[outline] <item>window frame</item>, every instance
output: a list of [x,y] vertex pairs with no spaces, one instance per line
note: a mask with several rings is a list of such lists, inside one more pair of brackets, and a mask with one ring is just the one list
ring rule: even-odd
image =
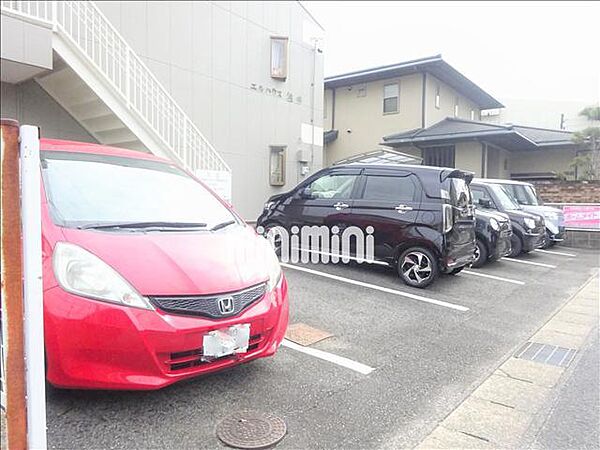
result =
[[[272,186],[283,186],[286,184],[287,174],[287,145],[269,145],[269,184]],[[274,157],[277,152],[281,152],[281,176],[277,179],[274,178],[275,173],[274,170]]]
[[[289,61],[289,37],[285,36],[270,36],[270,77],[274,79],[285,81],[288,75]],[[277,43],[283,43],[283,56],[282,54],[283,62],[277,67],[274,66],[274,45]]]
[[[399,113],[400,101],[400,82],[398,81],[388,83],[384,83],[382,97],[383,97],[382,106],[382,111],[383,115],[395,114]],[[393,99],[394,97],[396,100],[396,109],[392,111],[385,111],[386,99]],[[386,87],[395,85],[396,89],[396,96],[386,97]]]

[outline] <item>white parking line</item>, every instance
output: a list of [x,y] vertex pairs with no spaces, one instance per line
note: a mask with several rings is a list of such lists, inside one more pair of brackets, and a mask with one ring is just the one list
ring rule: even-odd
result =
[[545,250],[541,249],[537,249],[534,251],[538,252],[555,255],[570,257],[575,257],[578,255],[571,253],[561,252]]
[[419,301],[445,307],[463,312],[469,311],[469,308],[464,306],[425,297],[419,295],[408,293],[355,280],[327,273],[285,263],[281,263],[281,266],[292,269],[332,279],[350,284],[356,285],[388,293],[413,299]]
[[524,264],[538,266],[542,267],[551,268],[553,269],[557,267],[556,265],[541,263],[530,261],[521,260],[507,257],[503,257],[502,260],[504,260],[512,262]]
[[286,339],[284,339],[281,344],[283,346],[309,355],[338,365],[355,371],[365,375],[367,375],[375,369],[364,364],[337,355],[313,348],[300,345]]
[[517,280],[501,277],[473,271],[468,270],[464,270],[460,273],[482,277],[510,283],[520,285],[525,285],[525,282]]

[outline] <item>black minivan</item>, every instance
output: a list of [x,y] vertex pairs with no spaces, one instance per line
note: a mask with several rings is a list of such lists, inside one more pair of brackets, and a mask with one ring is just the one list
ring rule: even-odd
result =
[[289,192],[273,196],[268,201],[256,224],[266,231],[277,226],[293,231],[304,226],[325,226],[331,229],[342,230],[351,226],[370,231],[374,239],[374,257],[377,262],[388,264],[396,269],[404,282],[409,285],[422,288],[432,283],[441,272],[454,274],[471,264],[475,256],[475,232],[474,209],[469,185],[474,174],[457,169],[411,165],[350,163],[332,166],[317,172]]
[[545,225],[544,218],[539,215],[526,212],[501,185],[482,179],[475,179],[470,186],[476,207],[491,211],[498,211],[507,214],[510,218],[512,227],[511,246],[512,248],[509,256],[514,257],[522,253],[527,253],[535,249],[543,246],[545,235]]

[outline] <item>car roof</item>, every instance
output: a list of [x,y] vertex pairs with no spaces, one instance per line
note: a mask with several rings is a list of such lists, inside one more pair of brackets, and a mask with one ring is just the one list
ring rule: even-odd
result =
[[124,157],[136,159],[149,160],[172,164],[173,162],[167,159],[161,158],[149,153],[104,145],[91,143],[56,139],[46,139],[40,139],[40,149],[42,152],[47,151],[57,151],[73,153],[84,153],[102,155]]
[[473,182],[485,183],[504,184],[525,185],[531,185],[533,184],[521,181],[520,181],[504,179],[496,179],[480,178],[476,178],[472,180],[474,181]]
[[355,169],[357,168],[362,169],[368,169],[366,168],[375,169],[402,170],[410,170],[426,172],[441,172],[447,170],[452,171],[456,169],[446,167],[428,166],[421,165],[401,164],[369,164],[351,163],[346,164],[342,164],[336,165],[329,167],[332,169],[348,168]]

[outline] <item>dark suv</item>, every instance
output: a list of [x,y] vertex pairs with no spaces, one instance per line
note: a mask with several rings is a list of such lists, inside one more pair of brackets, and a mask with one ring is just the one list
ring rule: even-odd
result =
[[335,165],[319,171],[289,192],[271,196],[256,224],[267,231],[275,226],[298,233],[298,228],[305,226],[325,226],[330,230],[338,231],[353,226],[372,234],[374,241],[374,257],[377,262],[388,264],[396,269],[405,283],[417,287],[425,287],[434,281],[440,272],[455,274],[473,262],[475,253],[475,224],[471,193],[468,186],[473,177],[472,173],[456,169],[423,166],[370,164],[353,164]]
[[512,249],[510,255],[512,258],[522,253],[527,253],[544,245],[545,223],[543,217],[536,214],[525,212],[522,208],[504,188],[499,184],[488,181],[484,179],[477,179],[472,182],[470,186],[476,206],[485,210],[493,210],[502,212],[508,215],[511,221],[512,229],[511,245]]

